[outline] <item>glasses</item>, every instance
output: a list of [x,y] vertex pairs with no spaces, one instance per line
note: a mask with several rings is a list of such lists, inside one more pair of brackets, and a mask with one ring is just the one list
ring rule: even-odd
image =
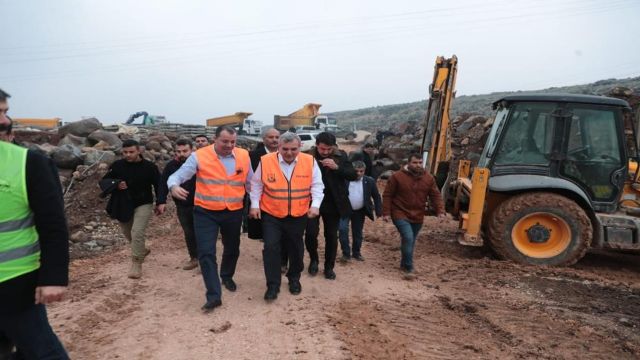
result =
[[10,133],[12,129],[12,124],[10,123],[6,124],[6,123],[4,124],[0,124],[0,132],[3,132]]

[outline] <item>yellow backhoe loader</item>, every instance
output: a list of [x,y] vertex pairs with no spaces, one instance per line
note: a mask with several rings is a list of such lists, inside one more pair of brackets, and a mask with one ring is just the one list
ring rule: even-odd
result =
[[[562,266],[574,264],[591,248],[640,250],[640,185],[638,181],[638,154],[635,130],[628,103],[623,100],[599,96],[560,94],[509,95],[494,102],[495,117],[478,163],[472,170],[470,161],[460,160],[456,177],[451,175],[443,185],[443,191],[448,194],[448,211],[459,220],[461,232],[458,240],[462,245],[481,246],[487,243],[500,257],[527,264]],[[442,174],[442,168],[451,162],[449,110],[453,99],[457,60],[455,56],[450,59],[438,58],[431,88],[422,149],[428,171],[437,176]]]

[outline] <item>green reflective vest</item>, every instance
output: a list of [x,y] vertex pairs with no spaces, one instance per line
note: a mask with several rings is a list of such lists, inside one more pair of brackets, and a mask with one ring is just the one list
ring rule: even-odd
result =
[[12,144],[0,141],[0,283],[33,271],[40,267],[40,250],[37,232],[35,228],[33,214],[29,206],[26,182],[26,168],[27,150]]

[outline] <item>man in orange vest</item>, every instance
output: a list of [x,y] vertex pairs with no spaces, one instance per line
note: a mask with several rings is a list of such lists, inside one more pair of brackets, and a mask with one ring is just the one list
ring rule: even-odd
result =
[[[199,149],[191,155],[178,171],[169,177],[167,184],[173,197],[185,200],[190,193],[179,185],[196,175],[196,187],[194,197],[194,225],[199,263],[206,289],[206,302],[201,308],[206,313],[221,305],[221,280],[227,290],[236,291],[237,287],[233,279],[239,254],[240,235],[242,220],[243,199],[246,192],[245,188],[253,173],[248,152],[243,149],[235,147],[237,135],[235,128],[226,126],[216,128],[216,140],[214,144]],[[222,234],[222,240],[224,247],[219,275],[216,258],[216,242],[219,230]]]
[[304,268],[303,260],[304,252],[303,236],[308,218],[317,218],[322,200],[324,187],[320,170],[316,162],[311,155],[300,153],[301,139],[294,133],[286,132],[279,137],[278,152],[267,154],[261,157],[260,163],[256,169],[251,181],[251,208],[249,214],[251,218],[262,219],[263,238],[264,242],[263,259],[267,288],[264,299],[268,301],[277,299],[281,282],[281,244],[283,240],[289,256],[289,268],[286,275],[289,280],[289,292],[294,295],[301,293],[300,275]]

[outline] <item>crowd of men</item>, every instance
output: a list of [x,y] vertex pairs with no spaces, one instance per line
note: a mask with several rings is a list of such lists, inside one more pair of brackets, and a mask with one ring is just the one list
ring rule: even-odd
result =
[[[370,143],[350,159],[338,148],[335,135],[329,132],[318,133],[315,147],[308,153],[302,153],[300,137],[292,132],[281,133],[273,128],[263,132],[263,143],[250,152],[236,146],[237,132],[232,126],[217,127],[212,145],[205,135],[194,137],[195,147],[190,139],[180,139],[175,143],[174,159],[168,162],[161,173],[155,164],[143,158],[141,145],[135,140],[123,140],[122,158],[112,164],[100,183],[104,196],[110,195],[107,211],[112,218],[117,219],[131,250],[131,267],[127,277],[137,280],[143,276],[142,265],[151,250],[146,246],[145,231],[153,214],[163,215],[169,194],[175,203],[177,216],[184,234],[188,258],[181,268],[191,270],[199,267],[206,290],[202,312],[210,312],[222,304],[222,285],[228,291],[237,291],[234,275],[240,252],[240,239],[244,221],[250,238],[263,240],[263,264],[266,283],[265,300],[270,302],[278,298],[283,273],[287,277],[289,293],[296,295],[302,292],[301,278],[305,248],[309,255],[308,273],[314,277],[319,271],[318,238],[321,218],[324,230],[324,278],[334,281],[338,242],[342,251],[341,261],[365,261],[362,252],[364,218],[392,220],[401,236],[401,270],[413,272],[413,248],[425,214],[425,204],[428,200],[439,216],[444,216],[443,201],[432,176],[424,171],[420,155],[411,154],[407,165],[391,177],[381,197],[370,173],[375,149]],[[61,190],[56,169],[50,159],[12,144],[12,122],[7,115],[9,95],[0,89],[0,201],[3,205],[0,210],[0,358],[69,358],[49,325],[44,304],[62,299],[68,281],[68,236]],[[223,249],[220,266],[217,262],[216,245],[220,233]]]

